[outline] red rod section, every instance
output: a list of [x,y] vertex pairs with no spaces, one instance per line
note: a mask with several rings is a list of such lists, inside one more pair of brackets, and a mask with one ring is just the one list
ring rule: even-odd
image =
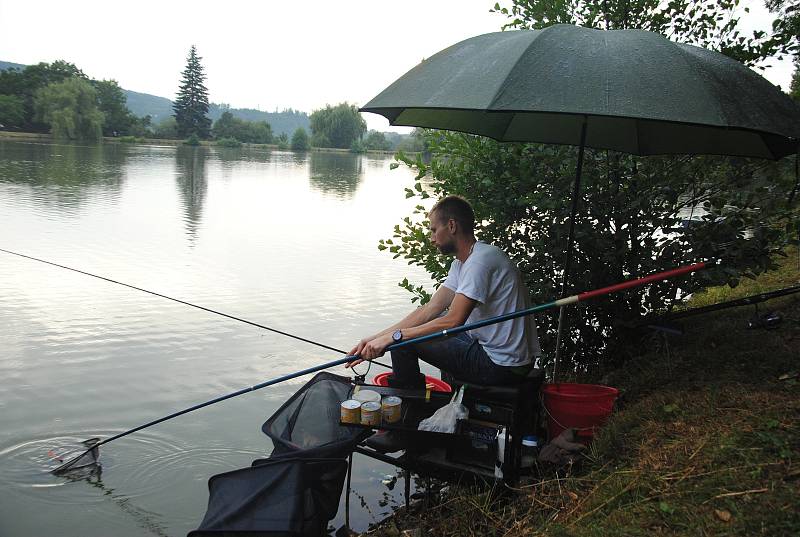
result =
[[625,282],[594,290],[578,294],[578,301],[584,301],[599,296],[646,284],[655,281],[663,280],[702,269],[707,266],[707,262],[703,262],[663,272],[650,275],[642,278],[631,280]]

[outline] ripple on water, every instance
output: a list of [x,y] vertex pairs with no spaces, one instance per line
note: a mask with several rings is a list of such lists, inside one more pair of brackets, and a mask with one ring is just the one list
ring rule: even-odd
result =
[[[51,471],[72,455],[78,453],[83,441],[91,435],[81,438],[70,435],[33,439],[5,447],[0,450],[0,479],[7,488],[13,489],[17,494],[36,498],[41,501],[52,502],[58,498],[74,504],[80,504],[92,501],[92,495],[76,489],[75,494],[66,496],[40,493],[41,489],[50,489],[64,487],[75,481],[75,477],[60,477],[53,475]],[[89,476],[91,472],[85,471],[82,475]],[[59,461],[59,457],[65,457]]]
[[[105,496],[112,495],[115,490],[124,491],[124,495],[114,494],[129,499],[161,493],[181,481],[192,479],[205,481],[209,476],[209,468],[230,468],[231,459],[263,457],[263,452],[244,450],[240,448],[197,446],[160,434],[141,432],[121,440],[119,444],[110,443],[101,447],[100,467],[85,468],[59,476],[50,473],[56,467],[85,450],[81,442],[87,438],[98,435],[97,431],[80,436],[66,434],[29,440],[0,449],[0,482],[17,494],[53,505],[89,505],[103,502]],[[122,431],[102,431],[99,436],[106,439]],[[68,489],[69,493],[52,494],[52,489]],[[97,494],[97,487],[105,494]],[[109,485],[113,481],[113,490]]]

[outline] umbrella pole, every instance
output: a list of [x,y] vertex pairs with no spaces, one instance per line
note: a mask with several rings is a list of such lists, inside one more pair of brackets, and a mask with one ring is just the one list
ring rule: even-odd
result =
[[[588,117],[584,116],[581,131],[581,138],[577,163],[570,219],[570,223],[564,268],[562,277],[561,298],[567,297],[566,287],[571,267],[574,238],[574,229],[577,212],[581,179],[585,148]],[[557,376],[557,371],[561,347],[561,340],[564,326],[565,312],[565,306],[560,306],[559,313],[555,357],[553,371],[552,382],[556,382]]]

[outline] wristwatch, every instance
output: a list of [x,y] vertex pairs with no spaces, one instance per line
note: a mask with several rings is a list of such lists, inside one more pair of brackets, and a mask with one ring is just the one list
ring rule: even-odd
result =
[[402,341],[403,337],[402,332],[399,328],[397,331],[396,329],[392,335],[392,338],[395,343]]

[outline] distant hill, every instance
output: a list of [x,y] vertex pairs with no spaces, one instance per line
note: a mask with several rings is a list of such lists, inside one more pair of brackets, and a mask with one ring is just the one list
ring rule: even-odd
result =
[[[307,113],[289,109],[282,112],[271,113],[253,109],[224,108],[218,104],[212,103],[209,108],[209,117],[215,122],[226,109],[236,117],[250,121],[267,121],[275,134],[285,133],[290,137],[298,127],[303,127],[306,131],[310,131],[310,125],[309,118]],[[142,117],[150,114],[153,125],[161,122],[173,114],[172,101],[167,98],[123,89],[127,99],[127,105],[133,114]],[[10,62],[0,61],[0,70],[13,68],[24,69],[27,65]]]
[[128,90],[123,90],[127,100],[127,106],[132,113],[137,116],[142,117],[150,114],[153,125],[159,123],[173,114],[172,105],[172,101],[169,99],[148,94],[136,92]]
[[[306,131],[310,131],[310,124],[308,115],[304,112],[289,110],[271,113],[253,109],[241,109],[224,107],[214,103],[210,103],[208,116],[213,122],[220,118],[224,111],[230,111],[234,116],[247,121],[267,121],[275,134],[285,133],[290,137],[298,127],[303,127]],[[141,116],[150,115],[154,125],[173,115],[172,101],[166,98],[128,90],[124,90],[127,100],[127,106],[134,115]]]
[[10,62],[0,61],[0,71],[13,68],[21,70],[25,68],[26,66],[27,65]]
[[209,108],[209,112],[208,116],[215,122],[225,110],[229,111],[236,117],[250,121],[266,121],[271,125],[273,133],[278,134],[285,132],[290,138],[297,128],[301,127],[310,133],[310,121],[307,113],[290,109],[279,112],[267,112],[251,109],[224,108],[217,104],[212,103]]

